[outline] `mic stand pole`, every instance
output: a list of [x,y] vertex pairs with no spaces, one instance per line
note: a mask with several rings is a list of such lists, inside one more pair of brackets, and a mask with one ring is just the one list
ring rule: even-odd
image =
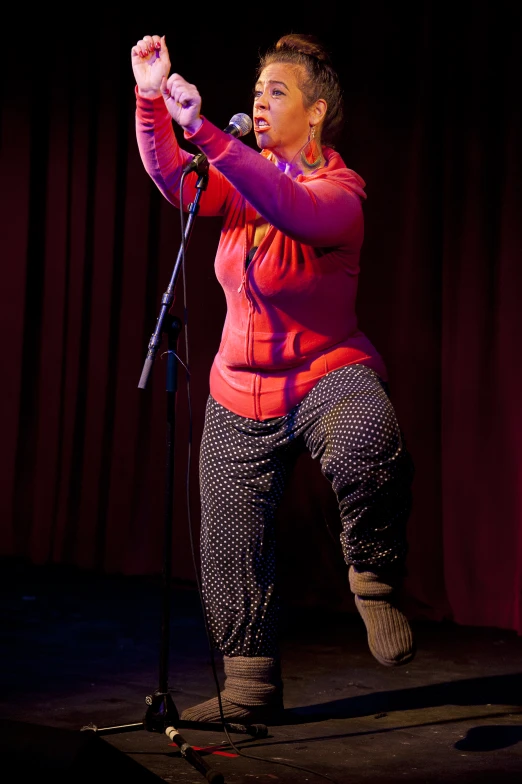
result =
[[[168,356],[166,386],[167,400],[165,518],[165,542],[163,576],[163,604],[158,689],[145,699],[147,708],[142,722],[103,728],[90,724],[82,727],[82,731],[93,731],[99,734],[111,734],[144,729],[154,732],[162,732],[180,748],[182,756],[204,775],[210,784],[224,784],[223,774],[213,771],[193,747],[182,737],[177,728],[181,726],[214,731],[223,731],[221,723],[185,722],[180,720],[178,712],[169,690],[168,679],[172,577],[172,523],[174,466],[175,402],[177,387],[177,342],[181,327],[180,320],[168,313],[173,303],[176,283],[185,249],[181,245],[169,284],[161,300],[161,308],[154,331],[149,341],[147,353],[138,387],[145,390],[164,331],[168,338]],[[189,242],[202,191],[207,188],[209,163],[205,155],[197,154],[184,172],[195,170],[198,174],[195,200],[188,207],[189,216],[184,230],[185,248]],[[246,725],[225,723],[226,730],[258,737],[267,737],[267,728],[263,725]]]

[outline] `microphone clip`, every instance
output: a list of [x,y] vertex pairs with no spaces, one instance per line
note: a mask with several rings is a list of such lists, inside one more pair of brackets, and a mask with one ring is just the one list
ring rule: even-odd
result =
[[186,174],[195,170],[199,175],[203,175],[207,173],[209,169],[209,165],[207,157],[202,153],[197,153],[189,163],[187,163],[183,169],[183,174]]

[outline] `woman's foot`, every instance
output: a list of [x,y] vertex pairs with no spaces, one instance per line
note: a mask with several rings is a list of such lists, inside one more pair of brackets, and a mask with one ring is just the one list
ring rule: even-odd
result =
[[[234,721],[254,723],[273,723],[283,711],[282,683],[279,660],[271,657],[233,657],[223,656],[225,684],[220,696],[225,721]],[[218,722],[222,719],[218,698],[215,697],[184,710],[180,718],[187,721],[206,722]]]
[[355,604],[366,626],[369,647],[373,656],[384,666],[393,667],[409,663],[415,657],[416,647],[409,621],[395,603],[396,586],[387,575],[366,571],[358,571],[350,565],[349,574],[350,587],[355,596]]

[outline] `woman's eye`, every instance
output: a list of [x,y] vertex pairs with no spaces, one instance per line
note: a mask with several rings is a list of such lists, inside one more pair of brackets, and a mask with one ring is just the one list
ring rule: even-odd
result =
[[[273,89],[270,94],[271,96],[275,97],[284,96],[285,94],[284,92],[279,89]],[[253,93],[253,99],[256,100],[263,96],[263,91],[259,90],[255,90]]]

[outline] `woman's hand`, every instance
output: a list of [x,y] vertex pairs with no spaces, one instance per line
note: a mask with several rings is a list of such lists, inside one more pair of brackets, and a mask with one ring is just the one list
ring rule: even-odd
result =
[[164,36],[153,35],[153,36],[146,35],[131,48],[131,64],[140,95],[151,98],[158,97],[162,94],[162,80],[167,78],[170,72],[171,66],[169,55]]
[[200,126],[202,122],[200,115],[201,103],[201,97],[195,85],[189,83],[178,74],[173,74],[169,77],[171,65],[168,49],[165,42],[165,36],[150,36],[146,35],[131,48],[131,60],[133,71],[140,96],[153,98],[162,95],[167,109],[174,120],[185,130],[189,133],[194,133]]
[[161,88],[166,107],[174,120],[188,133],[192,134],[201,126],[202,122],[200,114],[202,99],[196,86],[187,82],[180,74],[174,73],[167,79],[163,77]]

